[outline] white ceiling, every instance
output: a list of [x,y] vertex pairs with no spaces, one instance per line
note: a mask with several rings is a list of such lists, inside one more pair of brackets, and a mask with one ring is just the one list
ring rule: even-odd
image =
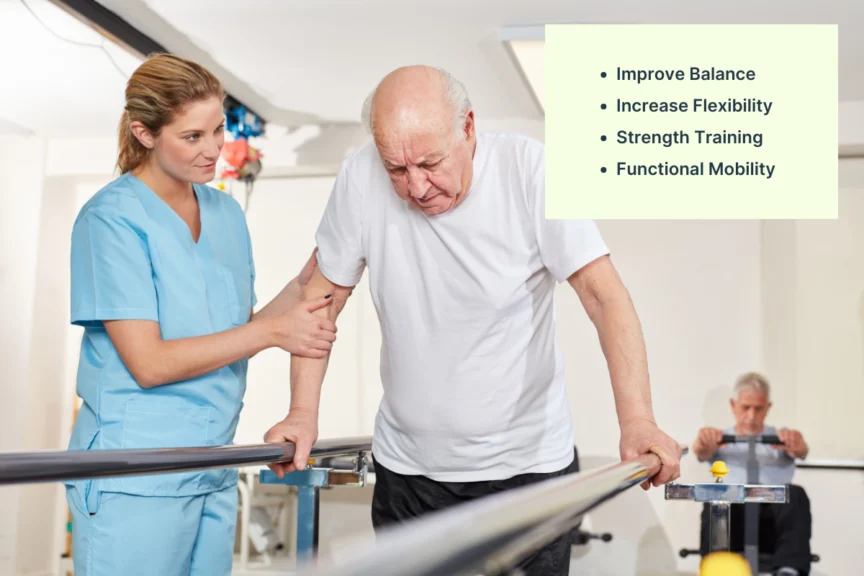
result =
[[[582,2],[558,0],[503,1],[484,0],[144,0],[147,5],[208,52],[227,69],[253,86],[275,105],[337,121],[357,121],[362,100],[381,77],[397,66],[420,63],[445,67],[466,83],[479,118],[540,118],[530,94],[498,38],[500,26],[552,23],[833,23],[840,25],[840,100],[864,100],[864,3],[860,0],[762,0],[732,0],[710,3],[681,0]],[[44,135],[113,135],[122,106],[124,79],[100,49],[70,45],[47,32],[17,0],[0,0],[0,72],[5,90],[0,91],[0,118]],[[45,0],[25,0],[53,30],[75,41],[100,45],[104,39]],[[103,42],[125,72],[132,72],[138,61],[107,41]],[[802,70],[802,83],[806,82],[806,70]]]
[[501,26],[552,23],[840,23],[841,100],[864,99],[864,2],[860,0],[759,0],[726,0],[722,2],[655,0],[574,1],[570,0],[374,0],[368,1],[324,0],[148,0],[148,4],[179,29],[210,46],[213,54],[228,68],[264,89],[279,105],[339,120],[357,120],[362,100],[380,77],[399,65],[419,63],[443,66],[466,83],[479,113],[487,117],[518,117],[537,114],[524,95],[503,89],[513,62],[501,70],[500,59],[504,53],[496,34]]
[[[125,78],[101,49],[73,44],[55,37],[17,0],[0,0],[0,87],[0,127],[11,125],[46,136],[68,136],[72,135],[101,136],[113,133],[122,112]],[[27,4],[48,28],[72,42],[104,47],[124,72],[130,74],[141,61],[103,38],[87,26],[45,0],[27,0]]]

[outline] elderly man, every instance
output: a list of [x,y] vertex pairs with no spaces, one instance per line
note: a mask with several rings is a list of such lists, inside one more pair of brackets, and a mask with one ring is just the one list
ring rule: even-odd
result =
[[[340,170],[316,235],[319,268],[305,288],[308,299],[333,294],[333,304],[320,312],[335,319],[366,268],[383,338],[380,365],[383,395],[376,421],[373,446],[376,474],[372,517],[375,528],[496,492],[567,473],[575,469],[573,435],[564,377],[564,358],[556,340],[553,294],[557,281],[571,284],[597,330],[609,368],[620,428],[620,454],[624,460],[653,451],[664,465],[648,483],[658,486],[678,478],[681,447],[658,428],[653,415],[644,342],[636,313],[594,222],[544,219],[544,145],[514,134],[477,133],[469,98],[462,84],[442,70],[412,65],[385,76],[364,105],[363,118],[374,140],[347,159]],[[293,464],[272,467],[279,474],[304,466],[316,435],[320,390],[328,361],[291,357],[291,404],[288,416],[267,433],[265,441],[294,441],[297,446]],[[522,563],[527,574],[568,574],[570,547],[567,534]]]
[[[723,435],[752,435],[777,436],[783,445],[757,444],[755,448],[759,471],[758,483],[772,485],[788,485],[789,503],[760,505],[760,548],[774,541],[773,569],[778,576],[796,576],[809,574],[811,559],[810,549],[811,523],[810,503],[806,493],[800,486],[792,485],[796,459],[806,458],[809,449],[800,432],[796,430],[766,426],[765,421],[771,407],[769,383],[763,375],[750,371],[737,379],[730,404],[736,424],[723,430],[707,427],[700,430],[692,449],[699,461],[713,463],[721,459],[729,468],[726,483],[747,484],[748,445],[744,443],[722,444]],[[743,507],[732,506],[732,549],[743,552]],[[702,542],[703,552],[707,550],[707,510],[702,517]]]

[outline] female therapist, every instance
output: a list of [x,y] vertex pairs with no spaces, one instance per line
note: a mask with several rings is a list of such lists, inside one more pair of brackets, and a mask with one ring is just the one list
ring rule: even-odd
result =
[[[246,384],[247,358],[273,346],[303,356],[322,357],[335,339],[335,325],[311,312],[330,303],[327,298],[304,304],[301,299],[302,285],[314,268],[314,253],[303,272],[257,315],[253,315],[255,267],[243,210],[231,197],[204,184],[213,180],[223,141],[223,89],[216,78],[199,65],[174,56],[160,54],[143,63],[127,82],[125,111],[119,126],[119,176],[84,205],[73,227],[71,259],[71,322],[85,328],[80,354],[77,387],[82,403],[70,443],[71,450],[131,449],[227,445],[233,441]],[[134,576],[226,575],[231,573],[237,504],[237,469],[68,482],[67,497],[73,517],[73,557],[76,576]]]

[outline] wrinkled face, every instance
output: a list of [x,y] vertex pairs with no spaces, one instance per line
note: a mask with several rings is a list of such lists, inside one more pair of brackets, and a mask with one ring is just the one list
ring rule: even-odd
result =
[[191,103],[178,113],[170,124],[165,125],[160,132],[153,140],[151,150],[152,158],[163,172],[179,181],[204,184],[214,180],[216,173],[216,164],[224,144],[224,119],[222,101],[218,98],[212,98],[207,100]]
[[732,410],[736,420],[736,424],[741,434],[750,435],[761,434],[766,416],[771,405],[764,393],[746,390],[742,390],[739,395],[737,400],[730,400]]
[[380,155],[397,195],[428,215],[442,214],[457,205],[468,191],[471,183],[473,171],[473,148],[474,136],[473,113],[469,113],[465,127],[457,132],[451,119],[436,124],[410,123],[392,127],[386,124],[376,127],[375,140]]

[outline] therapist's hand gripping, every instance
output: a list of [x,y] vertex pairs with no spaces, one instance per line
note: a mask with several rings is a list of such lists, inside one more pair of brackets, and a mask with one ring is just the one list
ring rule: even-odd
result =
[[159,323],[151,320],[127,320],[105,321],[103,325],[126,367],[142,388],[150,388],[195,378],[248,358],[267,348],[278,347],[295,355],[303,355],[319,359],[326,356],[336,338],[336,325],[325,316],[317,315],[331,306],[332,299],[325,294],[311,300],[304,300],[301,280],[308,281],[316,267],[314,252],[300,274],[265,308],[270,314],[252,314],[253,321],[228,330],[203,336],[163,340]]
[[331,304],[331,294],[317,299],[296,303],[289,310],[271,318],[256,321],[268,326],[273,345],[293,354],[320,359],[325,358],[336,338],[336,324],[329,319],[316,316],[314,312]]

